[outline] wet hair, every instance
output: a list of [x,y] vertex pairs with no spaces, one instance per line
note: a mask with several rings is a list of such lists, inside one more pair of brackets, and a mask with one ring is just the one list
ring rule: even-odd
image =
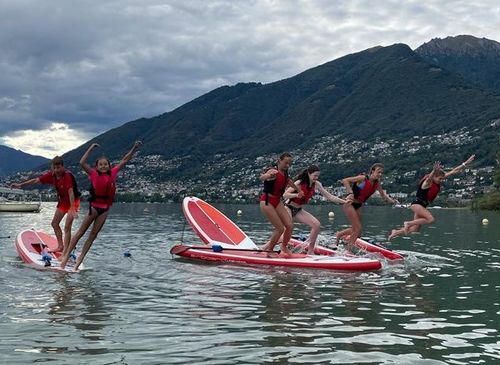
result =
[[294,158],[293,157],[289,152],[284,152],[286,153],[282,153],[279,157],[279,160],[283,160],[288,157],[290,158]]
[[59,165],[64,166],[64,162],[62,157],[60,156],[55,156],[51,161],[52,166],[54,166]]
[[311,174],[315,172],[320,171],[319,167],[316,165],[310,165],[309,167],[305,169],[300,173],[299,173],[295,179],[295,181],[298,180],[302,182],[300,183],[306,183],[307,186],[311,185],[310,184],[309,174]]
[[378,168],[380,168],[384,169],[384,165],[381,163],[375,163],[370,167],[369,174],[370,174]]

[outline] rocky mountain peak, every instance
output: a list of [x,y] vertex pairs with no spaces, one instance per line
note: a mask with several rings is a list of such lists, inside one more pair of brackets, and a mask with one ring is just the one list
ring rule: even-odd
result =
[[435,38],[417,48],[415,52],[423,56],[470,56],[474,57],[485,56],[500,57],[500,43],[486,38],[479,38],[469,35],[460,35],[456,36],[450,36],[443,39],[439,38]]

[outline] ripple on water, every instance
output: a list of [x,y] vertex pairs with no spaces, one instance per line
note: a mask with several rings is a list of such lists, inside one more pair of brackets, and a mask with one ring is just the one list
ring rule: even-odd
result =
[[[382,271],[366,273],[345,273],[266,267],[247,267],[229,264],[196,263],[172,258],[167,249],[182,240],[188,244],[199,241],[184,223],[179,206],[148,205],[149,214],[143,214],[144,205],[125,204],[117,206],[89,254],[88,265],[91,269],[76,275],[40,272],[27,267],[20,262],[11,242],[6,242],[0,273],[3,292],[0,303],[0,358],[4,364],[41,362],[55,363],[130,364],[153,363],[185,364],[190,363],[217,364],[303,363],[382,364],[446,364],[494,363],[500,359],[498,324],[498,284],[495,278],[500,263],[497,233],[489,229],[455,231],[449,228],[444,235],[435,227],[422,234],[392,241],[391,248],[402,252],[407,260],[394,264],[384,260]],[[383,240],[388,227],[401,220],[400,213],[375,208],[366,210],[367,234]],[[0,221],[0,229],[12,235],[21,226],[50,227],[52,208],[37,216],[12,215]],[[259,242],[269,238],[269,225],[262,220],[257,208],[254,215],[246,205],[245,214],[238,222]],[[441,212],[439,224],[467,225],[476,218],[469,212]],[[333,229],[345,223],[338,209]],[[324,234],[321,239],[328,243],[333,240],[333,234]],[[312,207],[315,215],[322,216],[321,207]],[[133,256],[126,258],[122,253],[128,249]]]

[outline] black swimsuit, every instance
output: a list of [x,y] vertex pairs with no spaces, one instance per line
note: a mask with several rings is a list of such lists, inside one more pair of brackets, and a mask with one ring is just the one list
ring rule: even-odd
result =
[[103,214],[109,210],[109,206],[108,208],[100,208],[91,206],[90,202],[89,205],[89,216],[92,215],[92,208],[96,210],[97,212],[97,216],[99,216]]
[[296,207],[290,204],[286,203],[285,206],[289,208],[291,212],[293,218],[294,217],[302,210],[302,207]]

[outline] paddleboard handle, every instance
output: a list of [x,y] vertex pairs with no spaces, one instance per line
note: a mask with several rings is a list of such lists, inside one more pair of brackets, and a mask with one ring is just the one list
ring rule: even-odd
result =
[[215,252],[221,252],[223,251],[223,247],[220,245],[213,245],[211,246],[214,253]]

